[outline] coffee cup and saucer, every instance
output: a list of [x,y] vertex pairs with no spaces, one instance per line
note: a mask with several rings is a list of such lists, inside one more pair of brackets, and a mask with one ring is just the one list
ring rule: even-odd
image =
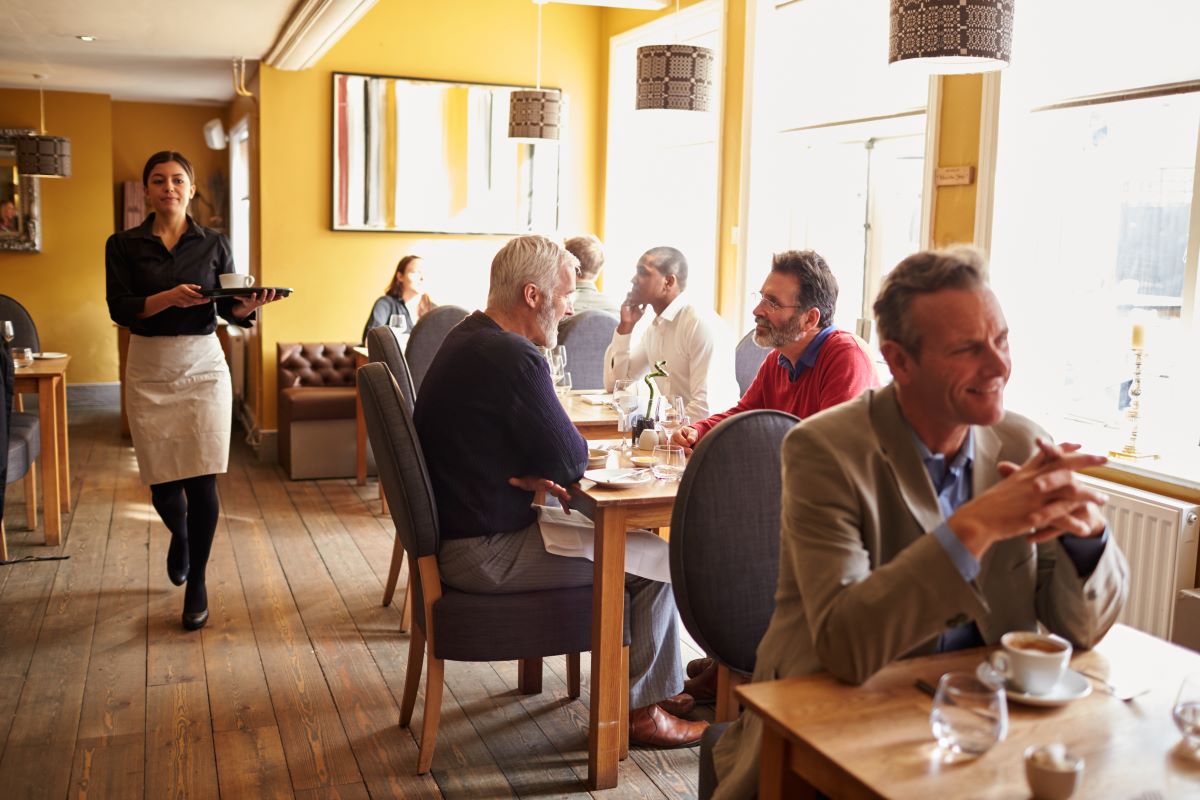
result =
[[1091,684],[1083,675],[1067,667],[1072,653],[1072,645],[1057,635],[1018,631],[1005,634],[1001,639],[1001,649],[995,652],[977,668],[976,675],[983,683],[1004,688],[1009,700],[1035,706],[1059,706],[1087,696],[1092,692]]

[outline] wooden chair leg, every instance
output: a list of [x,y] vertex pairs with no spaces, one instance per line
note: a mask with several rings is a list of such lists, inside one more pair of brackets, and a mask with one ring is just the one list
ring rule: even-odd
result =
[[619,760],[627,760],[629,752],[629,715],[630,711],[629,690],[629,646],[625,644],[622,648],[621,663],[622,687],[621,712],[619,721],[620,737]]
[[382,605],[386,607],[392,602],[399,575],[404,559],[405,551],[402,541],[398,535],[394,539],[393,549],[387,581],[385,585],[385,591],[383,596]]
[[739,686],[747,682],[746,677],[732,672],[728,667],[722,664],[718,664],[715,719],[715,723],[730,722],[736,719],[740,712],[740,704],[737,699],[734,690]]
[[532,658],[518,660],[518,690],[521,695],[534,695],[542,693],[543,662],[542,658]]
[[579,652],[566,654],[567,676],[567,692],[569,697],[574,698],[579,698],[581,694],[581,657]]
[[0,519],[0,560],[4,560],[7,561],[9,557],[7,548],[6,535],[3,519]]
[[37,464],[31,464],[23,482],[25,499],[28,529],[32,531],[37,529],[38,523],[37,498]]
[[412,631],[413,596],[413,584],[410,572],[410,578],[406,587],[405,596],[400,628],[401,633]]
[[408,656],[408,660],[403,691],[400,719],[399,723],[401,727],[408,727],[411,721],[418,689],[424,660],[426,639],[423,631],[418,628],[412,631]]
[[424,716],[418,758],[418,774],[426,774],[431,767],[439,724],[444,684],[444,663],[442,659],[434,658],[431,647],[428,654],[428,669],[424,707]]

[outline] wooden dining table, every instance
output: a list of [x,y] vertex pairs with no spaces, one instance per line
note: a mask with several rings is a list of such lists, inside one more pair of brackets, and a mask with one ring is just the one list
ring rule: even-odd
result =
[[[591,790],[614,788],[617,784],[618,762],[627,755],[627,738],[622,735],[627,723],[624,713],[626,702],[622,647],[626,532],[632,528],[659,528],[668,527],[679,483],[654,480],[629,488],[604,488],[585,478],[570,489],[572,507],[591,518],[594,525],[594,567],[588,765],[588,785]],[[609,464],[614,467],[630,466],[627,455],[614,452]]]
[[66,372],[70,362],[70,356],[50,359],[35,359],[31,365],[16,368],[14,374],[14,393],[37,393],[41,452],[40,457],[45,539],[46,545],[55,546],[61,545],[62,525],[62,513],[70,513],[70,475],[68,449],[68,427],[66,397]]
[[1114,626],[1094,650],[1074,653],[1070,667],[1105,679],[1121,694],[1149,691],[1125,701],[1094,680],[1091,694],[1058,707],[1033,707],[1009,700],[1008,736],[980,757],[952,760],[936,746],[930,727],[931,699],[914,686],[918,679],[935,686],[947,671],[973,671],[990,652],[982,648],[894,662],[860,686],[845,685],[827,674],[745,685],[736,690],[748,709],[764,721],[758,800],[814,797],[814,790],[836,798],[896,798],[975,797],[1002,800],[1029,797],[1023,754],[1032,745],[1061,744],[1084,759],[1083,782],[1073,798],[1167,798],[1200,797],[1200,759],[1183,742],[1171,714],[1183,677],[1200,673],[1200,655],[1123,625]]
[[619,430],[617,411],[609,404],[596,404],[588,402],[585,397],[604,397],[588,390],[582,392],[570,392],[559,397],[565,411],[577,430],[588,440],[603,440],[620,438],[622,434]]

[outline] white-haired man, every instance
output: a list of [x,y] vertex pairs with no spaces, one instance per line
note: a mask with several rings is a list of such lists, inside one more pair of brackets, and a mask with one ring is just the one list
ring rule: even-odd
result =
[[[555,346],[559,321],[570,311],[578,261],[560,245],[544,237],[531,235],[512,239],[493,259],[487,309],[471,314],[448,334],[423,380],[413,416],[437,499],[441,538],[439,561],[443,581],[457,589],[478,593],[505,593],[591,585],[594,574],[592,562],[550,554],[545,550],[533,498],[539,490],[568,503],[566,487],[580,478],[587,464],[587,446],[566,415],[553,389],[549,368],[538,348]],[[626,575],[626,587],[630,595],[630,740],[637,744],[672,748],[697,743],[707,723],[679,719],[694,703],[682,693],[682,671],[676,610],[668,584]]]

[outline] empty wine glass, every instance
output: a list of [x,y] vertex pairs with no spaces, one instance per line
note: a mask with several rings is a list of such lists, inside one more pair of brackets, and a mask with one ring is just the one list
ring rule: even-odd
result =
[[551,349],[551,357],[558,359],[563,369],[567,366],[567,352],[565,346],[560,344]]
[[930,716],[931,729],[941,749],[951,754],[981,754],[1006,737],[1007,730],[1007,704],[1003,687],[985,685],[971,672],[947,672],[939,681]]
[[682,397],[677,395],[660,398],[657,411],[658,422],[665,435],[665,441],[669,442],[677,431],[687,424],[684,411],[685,405]]
[[408,325],[407,318],[401,314],[392,314],[389,318],[388,326],[399,333],[408,333]]
[[2,322],[2,332],[3,338],[6,343],[11,343],[15,335],[14,327],[12,321],[6,320]]
[[1200,674],[1193,674],[1185,677],[1179,689],[1173,709],[1173,719],[1183,735],[1185,744],[1194,752],[1200,754]]
[[[611,402],[619,417],[618,432],[629,432],[629,414],[637,410],[639,403],[637,382],[629,380],[615,380],[613,395]],[[629,437],[622,437],[621,450],[628,450],[630,446]]]

